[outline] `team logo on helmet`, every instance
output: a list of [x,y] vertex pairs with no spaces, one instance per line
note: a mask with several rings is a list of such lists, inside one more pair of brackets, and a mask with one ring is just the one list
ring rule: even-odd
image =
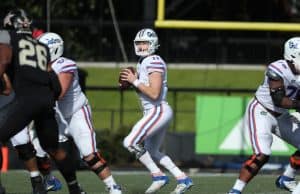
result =
[[298,48],[298,44],[295,42],[290,41],[289,44],[289,48],[293,49],[297,49]]
[[50,40],[49,38],[47,45],[56,44],[57,43],[61,43],[61,40],[59,39],[51,38]]

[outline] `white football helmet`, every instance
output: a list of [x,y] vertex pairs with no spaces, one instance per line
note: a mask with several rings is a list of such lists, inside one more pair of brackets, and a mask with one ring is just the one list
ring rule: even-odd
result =
[[37,38],[39,41],[40,42],[47,45],[49,49],[50,53],[51,62],[55,60],[63,55],[64,47],[64,43],[62,38],[58,34],[50,32],[48,32],[41,35]]
[[284,45],[284,59],[288,61],[289,61],[294,64],[295,68],[299,74],[300,72],[300,37],[293,37],[286,41]]
[[[157,50],[159,46],[158,42],[158,38],[154,30],[147,28],[140,30],[136,35],[134,41],[135,52],[137,56],[143,56],[141,57],[147,56],[153,54]],[[138,42],[139,42],[142,41],[149,42],[149,46],[147,50],[139,50],[139,49],[136,44]]]

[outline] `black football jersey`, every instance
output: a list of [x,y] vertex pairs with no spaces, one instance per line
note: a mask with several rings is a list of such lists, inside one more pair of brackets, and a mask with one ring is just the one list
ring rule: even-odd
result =
[[12,64],[8,65],[7,72],[12,81],[15,92],[18,93],[28,92],[32,89],[33,90],[39,87],[49,87],[49,78],[47,70],[50,59],[49,51],[47,46],[39,42],[30,35],[32,34],[19,33],[16,31],[4,31],[6,30],[0,32],[0,42],[5,43],[6,38],[7,43],[11,45],[13,53],[12,55],[13,57]]

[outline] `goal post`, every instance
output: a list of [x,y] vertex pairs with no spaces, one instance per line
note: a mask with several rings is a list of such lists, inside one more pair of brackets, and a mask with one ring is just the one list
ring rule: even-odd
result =
[[157,0],[157,18],[154,24],[156,28],[182,29],[196,29],[219,30],[231,30],[254,31],[279,31],[300,32],[300,25],[299,23],[265,22],[242,22],[220,21],[216,21],[194,20],[170,20],[165,18],[165,0]]

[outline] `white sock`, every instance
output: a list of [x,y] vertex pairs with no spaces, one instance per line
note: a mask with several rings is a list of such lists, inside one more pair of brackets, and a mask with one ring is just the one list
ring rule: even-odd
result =
[[291,178],[295,178],[296,174],[296,169],[292,168],[290,164],[289,164],[285,170],[283,174],[283,175]]
[[31,177],[36,177],[40,175],[40,172],[38,171],[33,171],[29,172],[30,176]]
[[160,174],[162,173],[160,169],[158,167],[154,162],[151,157],[148,151],[146,151],[139,159],[146,167],[151,173],[152,174]]
[[247,184],[243,181],[239,179],[237,179],[233,187],[233,189],[235,189],[241,191],[243,190],[246,185]]
[[104,179],[103,181],[107,187],[112,188],[110,187],[114,187],[112,186],[117,184],[116,183],[112,175],[110,175],[110,176]]
[[173,174],[173,176],[177,179],[181,179],[186,178],[186,177],[185,173],[180,170],[168,156],[164,156],[159,162],[160,164],[166,168],[169,172]]

